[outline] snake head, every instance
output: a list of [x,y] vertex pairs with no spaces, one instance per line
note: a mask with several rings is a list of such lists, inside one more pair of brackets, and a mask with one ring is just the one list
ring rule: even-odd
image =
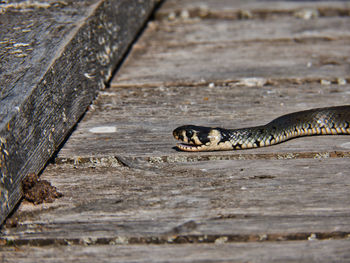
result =
[[174,138],[182,142],[182,143],[177,144],[178,149],[185,151],[205,151],[216,150],[212,148],[220,142],[221,138],[220,132],[216,129],[206,127],[190,125],[187,125],[176,128],[173,132]]

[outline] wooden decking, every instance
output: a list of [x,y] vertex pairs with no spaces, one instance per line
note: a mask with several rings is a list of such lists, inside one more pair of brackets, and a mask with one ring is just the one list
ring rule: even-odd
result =
[[316,107],[349,104],[350,84],[350,6],[348,2],[234,1],[193,1],[167,0],[157,11],[110,84],[109,88],[101,92],[52,162],[42,173],[41,178],[50,181],[64,196],[54,202],[36,205],[23,201],[2,229],[0,258],[5,262],[59,262],[108,262],[112,261],[129,262],[350,262],[350,136],[324,136],[296,139],[272,147],[228,152],[184,153],[176,150],[172,130],[182,124],[197,124],[231,128],[263,124],[283,114]]

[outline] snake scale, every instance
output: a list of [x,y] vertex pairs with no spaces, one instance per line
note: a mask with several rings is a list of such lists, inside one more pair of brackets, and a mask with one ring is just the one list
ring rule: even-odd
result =
[[265,125],[238,129],[233,129],[215,128],[191,125],[187,125],[176,128],[173,132],[175,139],[182,141],[177,146],[179,150],[192,152],[201,151],[232,150],[254,148],[277,144],[296,137],[316,135],[338,135],[343,134],[350,135],[350,105],[322,108],[318,108],[287,114],[277,118]]

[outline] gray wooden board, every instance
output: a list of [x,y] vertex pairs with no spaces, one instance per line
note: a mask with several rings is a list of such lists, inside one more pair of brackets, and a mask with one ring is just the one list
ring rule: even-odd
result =
[[172,148],[177,144],[171,131],[178,126],[186,124],[192,124],[236,128],[264,124],[281,115],[287,113],[310,108],[345,104],[349,103],[350,85],[287,84],[283,85],[270,85],[247,87],[231,85],[210,87],[206,85],[193,87],[184,86],[170,87],[133,87],[123,88],[113,87],[100,94],[87,114],[58,155],[60,161],[83,158],[115,156],[128,157],[139,157],[145,161],[152,157],[159,157],[171,160],[186,158],[200,158],[206,156],[215,156],[219,158],[250,158],[258,155],[262,158],[277,158],[314,157],[320,155],[328,156],[336,152],[342,155],[349,155],[350,141],[349,136],[325,136],[294,139],[282,144],[270,147],[248,150],[211,153],[182,153]]
[[348,78],[348,68],[350,48],[350,38],[339,40],[323,40],[319,41],[307,40],[297,43],[293,40],[271,41],[238,42],[207,44],[168,46],[164,43],[157,43],[157,45],[147,44],[144,49],[135,49],[135,52],[128,57],[127,66],[122,68],[118,73],[113,84],[118,86],[127,85],[173,85],[177,83],[206,83],[218,81],[238,81],[243,78],[288,79],[323,79]]
[[21,196],[20,185],[22,178],[30,173],[38,173],[84,112],[95,96],[98,89],[102,89],[111,76],[113,70],[144,23],[155,5],[155,1],[91,0],[89,1],[33,1],[18,1],[14,2],[2,1],[0,5],[0,55],[1,59],[0,84],[1,97],[0,118],[0,167],[1,181],[0,186],[1,198],[0,224],[15,205]]
[[350,4],[346,1],[289,1],[267,0],[269,1],[252,0],[248,1],[244,0],[208,0],[204,1],[200,0],[189,1],[185,0],[167,0],[160,10],[156,13],[158,17],[172,19],[179,18],[185,18],[189,15],[190,16],[208,18],[238,19],[255,17],[264,18],[274,16],[288,15],[307,18],[307,17],[311,18],[314,16],[340,16],[349,14]]
[[[206,158],[208,154],[198,154],[176,153],[172,148],[175,143],[171,134],[172,129],[183,124],[196,124],[235,128],[266,123],[282,114],[314,107],[348,104],[349,85],[344,85],[348,80],[348,52],[342,49],[348,49],[350,17],[320,17],[316,19],[307,20],[292,16],[281,16],[262,20],[231,20],[227,19],[193,20],[182,19],[171,21],[161,19],[151,23],[135,46],[125,63],[112,82],[112,87],[107,91],[100,94],[92,109],[59,154],[62,159],[74,159],[109,155],[127,157],[157,157],[170,160],[185,158]],[[213,154],[209,155],[221,158],[248,158],[253,155],[259,155],[263,158],[277,158],[284,157],[328,155],[336,151],[342,154],[348,154],[349,141],[347,137],[319,138],[293,140],[286,144],[264,149]],[[97,133],[92,131],[107,126],[116,130],[110,133]],[[338,85],[329,85],[329,80]],[[168,1],[160,11],[166,9]],[[299,72],[293,75],[294,70]]]
[[[243,151],[200,153],[184,153],[175,151],[171,132],[176,126],[187,123],[229,127],[238,127],[263,124],[282,114],[314,107],[347,104],[350,90],[348,71],[349,49],[348,4],[344,2],[315,2],[309,3],[286,1],[207,1],[167,1],[138,41],[108,90],[101,92],[58,155],[56,163],[48,166],[41,178],[49,181],[65,195],[53,203],[34,206],[23,201],[9,223],[3,228],[0,243],[8,245],[1,248],[0,256],[5,260],[35,262],[42,256],[42,261],[81,261],[98,259],[106,262],[112,259],[127,262],[223,262],[227,261],[252,262],[326,262],[349,261],[350,210],[349,136],[301,138],[272,147]],[[310,10],[313,17],[310,21],[306,19]],[[202,21],[199,17],[212,19]]]
[[[263,20],[259,19],[238,20],[234,19],[216,19],[204,21],[200,19],[181,19],[170,22],[166,20],[160,20],[149,27],[128,58],[124,66],[115,77],[112,85],[122,86],[143,85],[167,85],[183,83],[220,82],[238,81],[242,78],[287,79],[296,79],[300,81],[320,81],[324,79],[335,81],[339,78],[349,78],[349,61],[349,16],[341,17],[316,17],[310,20],[306,20],[295,16],[283,16],[271,17],[267,15]],[[225,6],[235,6],[234,1],[225,1]],[[312,2],[316,9],[321,2]],[[185,9],[186,3],[177,5]],[[327,6],[332,7],[332,3],[328,2]],[[334,2],[335,7],[340,3]],[[348,6],[347,2],[341,4]]]
[[348,194],[350,186],[349,158],[332,158],[325,159],[269,160],[242,160],[216,161],[176,164],[157,164],[145,169],[132,169],[115,165],[95,165],[90,167],[65,165],[53,165],[48,167],[42,178],[50,181],[65,196],[50,204],[35,205],[22,202],[16,214],[18,227],[4,226],[1,239],[9,244],[20,245],[79,244],[140,243],[211,243],[220,238],[230,242],[271,241],[341,238],[347,238],[350,233],[350,201]]
[[295,17],[282,16],[277,19],[264,19],[255,24],[255,20],[249,19],[238,20],[222,19],[184,20],[174,21],[160,20],[151,22],[141,41],[136,44],[139,48],[146,42],[155,45],[160,45],[156,43],[166,43],[166,45],[187,45],[204,43],[227,43],[241,41],[279,41],[289,39],[296,41],[303,41],[303,39],[318,39],[330,40],[340,38],[349,37],[350,33],[350,20],[349,16],[339,17],[321,17],[317,19],[306,20]]
[[91,246],[69,246],[61,247],[58,251],[56,247],[37,247],[5,248],[0,254],[4,263],[31,262],[78,262],[123,262],[127,263],[136,262],[184,262],[263,262],[296,262],[300,263],[337,262],[347,262],[350,257],[349,246],[350,240],[326,240],[324,241],[312,241],[257,243],[253,242],[249,243],[211,244],[187,244],[172,246],[174,245],[121,245],[113,246],[109,245]]

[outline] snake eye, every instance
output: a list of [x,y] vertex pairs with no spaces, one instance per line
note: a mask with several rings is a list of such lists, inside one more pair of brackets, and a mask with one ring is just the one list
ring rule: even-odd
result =
[[191,130],[187,130],[186,133],[186,135],[188,139],[192,138],[193,135],[193,131]]

